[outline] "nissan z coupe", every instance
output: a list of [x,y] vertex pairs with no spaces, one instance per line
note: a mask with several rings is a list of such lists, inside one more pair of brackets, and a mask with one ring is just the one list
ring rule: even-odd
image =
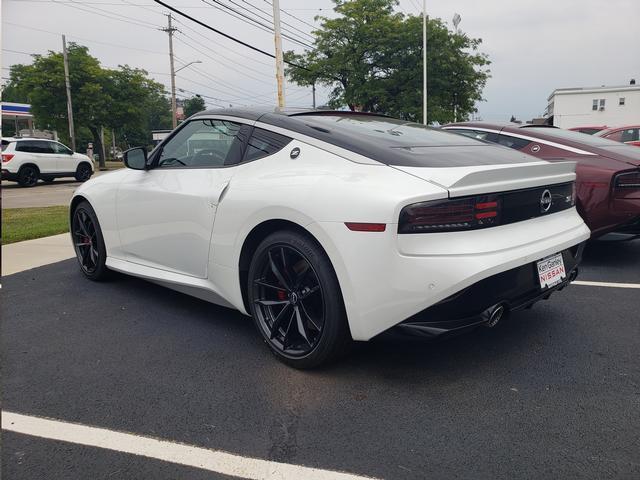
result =
[[125,152],[126,168],[92,179],[78,188],[70,204],[71,236],[82,272],[91,280],[101,280],[112,270],[141,277],[252,316],[260,334],[277,357],[298,369],[318,366],[343,354],[353,340],[366,341],[390,329],[428,337],[458,332],[480,325],[493,326],[506,313],[524,308],[562,288],[575,278],[584,243],[591,233],[575,209],[575,163],[549,162],[462,136],[379,115],[338,111],[268,111],[231,109],[206,111],[189,118],[149,154],[141,147]]

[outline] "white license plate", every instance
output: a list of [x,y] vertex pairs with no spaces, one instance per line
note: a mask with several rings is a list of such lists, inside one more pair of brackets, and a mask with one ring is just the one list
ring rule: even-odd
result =
[[566,275],[562,254],[558,253],[545,258],[537,262],[538,275],[541,288],[545,288],[552,287],[562,282]]

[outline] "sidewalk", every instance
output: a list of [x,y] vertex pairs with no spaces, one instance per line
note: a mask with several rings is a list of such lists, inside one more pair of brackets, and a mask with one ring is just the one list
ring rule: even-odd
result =
[[2,247],[2,276],[8,275],[64,260],[75,256],[69,232],[63,234],[4,245]]

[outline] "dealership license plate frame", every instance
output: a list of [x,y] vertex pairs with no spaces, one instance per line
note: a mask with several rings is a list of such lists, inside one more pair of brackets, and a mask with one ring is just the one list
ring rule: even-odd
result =
[[567,276],[566,270],[564,266],[564,261],[562,252],[550,255],[536,262],[536,267],[540,288],[543,290],[554,287],[561,283]]

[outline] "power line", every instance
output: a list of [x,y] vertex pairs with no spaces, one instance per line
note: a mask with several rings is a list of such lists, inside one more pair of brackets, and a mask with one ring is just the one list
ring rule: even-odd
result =
[[[247,43],[221,31],[177,9],[165,3],[161,0],[155,0],[153,1],[184,17],[226,38],[257,52],[275,59],[275,55]],[[290,62],[284,62],[289,65],[309,71],[309,69],[303,66]]]
[[[144,23],[129,19],[121,15],[110,12],[110,16],[104,13],[100,13],[93,10],[84,8],[75,2],[62,3],[57,0],[52,0],[52,3],[54,3],[62,5],[86,12],[86,13],[90,13],[114,20],[119,21],[130,24],[140,27],[152,29],[156,29],[157,27],[149,23],[145,22]],[[109,12],[94,6],[93,9],[99,10],[105,12]]]
[[[95,40],[89,39],[83,37],[79,37],[74,35],[67,35],[68,37],[83,41],[84,42],[94,43],[108,46],[130,50],[134,50],[143,52],[161,55],[166,55],[166,52],[162,52],[144,49],[139,48],[126,45],[117,44]],[[62,33],[36,28],[29,26],[3,21],[3,24],[5,24],[17,27],[49,34],[58,36],[63,34]]]
[[[254,9],[263,14],[267,15],[267,17],[258,16],[258,17],[271,22],[272,17],[270,13],[258,7],[252,3],[247,0],[242,0],[243,2],[250,6]],[[296,27],[287,22],[281,21],[282,24],[287,26],[296,31],[308,37],[312,40],[315,38],[307,32]],[[233,0],[228,0],[232,3],[239,5]],[[287,30],[287,31],[291,32],[291,30],[283,28],[283,30]]]
[[[293,9],[281,9],[282,12],[286,15],[295,19],[304,24],[313,28],[316,28],[316,26],[307,22],[292,14],[287,11]],[[264,0],[268,5],[272,6],[272,3],[268,0]],[[314,9],[308,9],[311,10],[316,10]],[[321,8],[317,10],[322,10]]]
[[[190,31],[196,34],[207,41],[224,49],[229,53],[233,53],[239,56],[244,60],[246,59],[246,56],[242,53],[229,47],[229,46],[222,43],[218,42],[206,35],[205,35],[194,28],[176,18],[175,20],[181,25]],[[268,67],[272,67],[272,64],[267,62],[256,59],[252,59],[252,61]],[[219,54],[218,50],[214,50],[209,47],[210,50],[215,52]],[[186,35],[181,29],[179,32]],[[238,62],[238,60],[234,60],[228,59],[231,61]]]
[[2,48],[2,51],[7,52],[18,54],[22,54],[32,56],[30,55],[34,55],[34,54],[26,52],[14,50]]
[[[273,33],[273,28],[268,25],[263,23],[248,15],[239,11],[232,7],[223,3],[218,0],[210,0],[215,3],[213,5],[206,0],[200,0],[204,3],[223,12],[222,8],[226,9],[226,13],[242,21],[269,33]],[[286,38],[295,43],[308,48],[313,48],[312,46],[299,39],[286,34],[281,35]],[[249,10],[244,7],[240,7],[247,11]],[[233,4],[233,0],[229,0],[231,1]]]
[[[176,37],[180,42],[188,46],[197,52],[201,54],[214,61],[219,62],[219,59],[212,56],[192,45],[187,42],[182,38]],[[227,64],[223,64],[225,67],[230,69],[255,80],[262,82],[266,82],[266,80],[253,76],[239,70],[232,66]],[[214,50],[207,47],[202,44],[191,37],[181,32],[185,36],[191,40],[204,48],[206,48],[215,53],[221,57],[233,62],[233,60],[228,57],[226,57],[219,52],[215,52]],[[245,68],[271,80],[273,80],[273,76],[264,73],[246,66],[242,66]]]

